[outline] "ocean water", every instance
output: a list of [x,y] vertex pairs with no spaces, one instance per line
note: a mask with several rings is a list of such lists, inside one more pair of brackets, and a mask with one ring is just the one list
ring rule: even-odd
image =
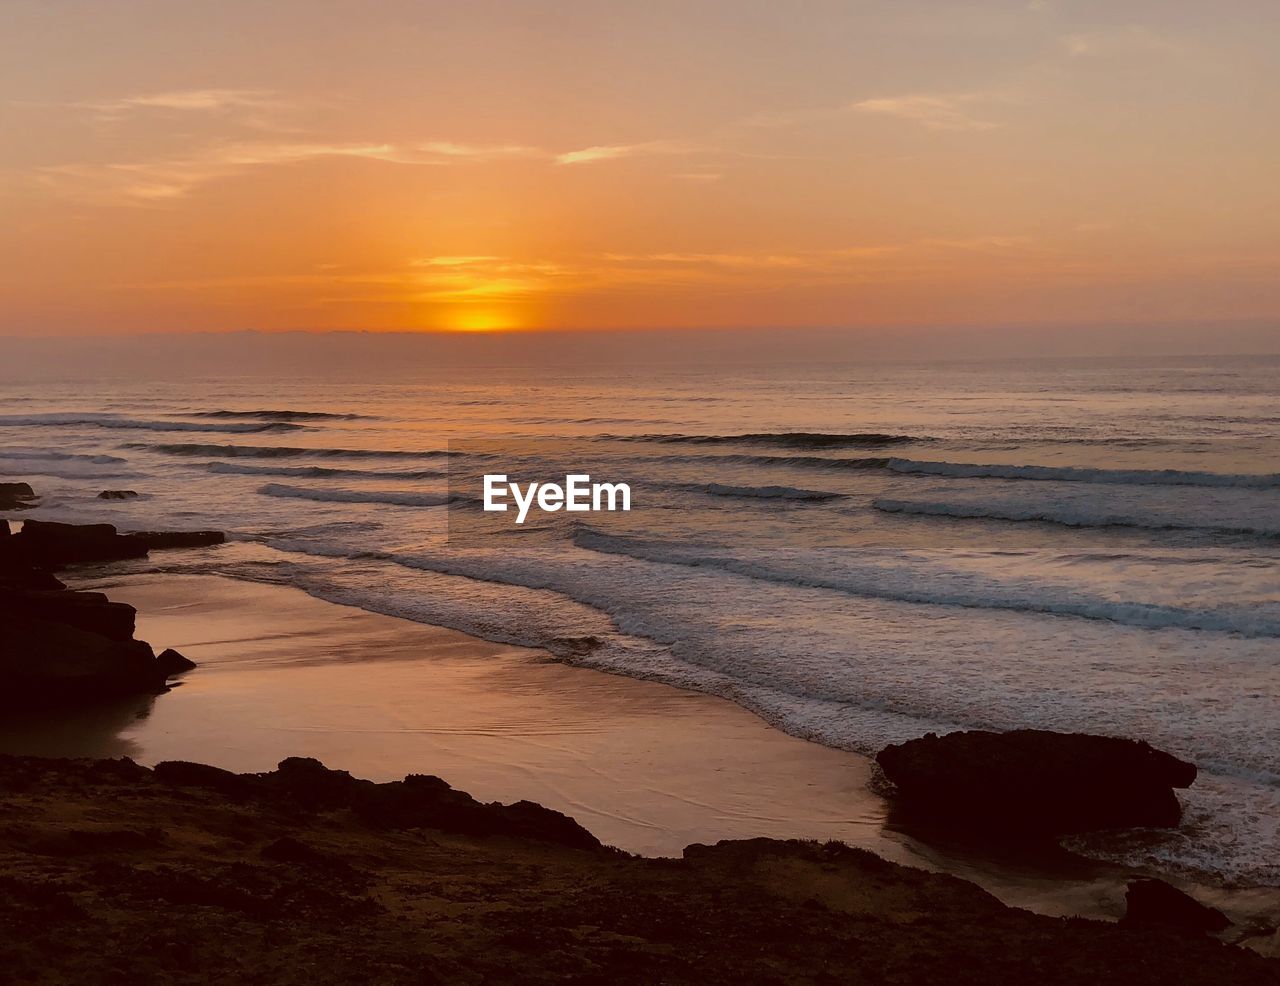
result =
[[[160,566],[296,585],[317,596],[511,643],[544,647],[565,661],[723,695],[794,735],[866,753],[933,729],[1039,727],[1142,737],[1201,766],[1182,831],[1090,837],[1076,847],[1096,856],[1244,885],[1280,886],[1280,358],[1190,358],[987,363],[781,364],[724,368],[489,367],[338,377],[265,375],[173,380],[84,379],[0,386],[0,476],[28,479],[43,496],[31,518],[110,521],[124,528],[224,528],[234,542],[218,550],[155,556]],[[597,478],[633,484],[631,512],[536,515],[521,529],[479,515],[475,494],[484,471],[553,480],[585,466]],[[136,501],[97,501],[99,489],[137,489]]]

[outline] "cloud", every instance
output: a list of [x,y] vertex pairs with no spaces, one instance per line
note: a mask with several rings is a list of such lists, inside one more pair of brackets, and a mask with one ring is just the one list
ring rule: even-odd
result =
[[140,110],[160,110],[184,112],[222,112],[241,109],[275,109],[290,105],[272,91],[237,89],[193,89],[144,94],[111,100],[70,103],[65,105],[88,110],[107,116],[117,116]]
[[424,267],[455,267],[480,265],[500,261],[500,257],[489,255],[445,255],[422,258],[411,261],[411,266]]
[[488,160],[506,158],[548,158],[552,156],[549,152],[539,148],[522,145],[479,145],[458,143],[446,141],[436,141],[417,145],[417,150],[444,158],[463,160]]
[[640,143],[621,145],[596,145],[555,155],[554,160],[558,165],[579,165],[642,155],[694,153],[708,148],[685,141],[663,140],[655,140]]
[[1132,25],[1110,31],[1072,34],[1062,38],[1062,45],[1068,55],[1074,58],[1103,58],[1145,53],[1179,54],[1186,50],[1183,44],[1157,34],[1142,26]]
[[564,153],[557,155],[556,162],[563,165],[589,163],[628,156],[634,153],[634,147],[626,145],[599,145]]
[[179,198],[210,182],[239,175],[260,167],[297,164],[321,159],[348,158],[402,164],[432,164],[435,160],[420,152],[385,143],[348,143],[255,141],[214,146],[196,154],[148,161],[50,166],[38,170],[41,183],[58,191],[95,201],[144,203]]
[[998,124],[974,116],[966,111],[966,106],[980,98],[971,94],[955,95],[917,95],[898,97],[868,99],[853,103],[853,109],[864,112],[891,116],[917,123],[929,129],[952,131],[980,131],[994,129]]

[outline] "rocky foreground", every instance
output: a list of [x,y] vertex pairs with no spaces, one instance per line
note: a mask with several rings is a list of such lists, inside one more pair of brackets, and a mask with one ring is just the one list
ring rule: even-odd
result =
[[1280,963],[1208,938],[1163,928],[1047,918],[1007,907],[971,883],[900,866],[843,845],[758,840],[689,847],[678,861],[636,858],[602,846],[571,819],[534,804],[482,805],[436,778],[414,777],[391,784],[371,784],[308,760],[290,760],[266,775],[237,775],[197,764],[167,764],[150,771],[128,761],[69,761],[0,756],[0,967],[9,981],[38,983],[233,982],[239,983],[732,982],[1280,984]]
[[[152,550],[204,546],[222,542],[221,532],[145,532],[120,534],[112,524],[76,525],[27,520],[18,533],[12,533],[7,520],[0,521],[0,707],[18,705],[59,706],[120,695],[164,692],[170,678],[195,666],[175,651],[166,649],[157,655],[151,645],[134,637],[136,611],[127,604],[111,601],[101,593],[70,590],[53,574],[72,565],[143,558]],[[33,495],[27,484],[0,484],[0,510],[26,506]]]

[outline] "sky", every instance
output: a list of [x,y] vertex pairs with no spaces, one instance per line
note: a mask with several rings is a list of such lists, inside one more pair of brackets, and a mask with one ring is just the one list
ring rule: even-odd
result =
[[731,0],[394,2],[4,0],[0,7],[0,335],[41,337],[256,330],[447,331],[657,329],[840,330],[856,340],[953,327],[1013,341],[1078,330],[1141,347],[1169,332],[1200,351],[1241,331],[1249,346],[1280,349],[1280,5],[1271,0],[863,0]]

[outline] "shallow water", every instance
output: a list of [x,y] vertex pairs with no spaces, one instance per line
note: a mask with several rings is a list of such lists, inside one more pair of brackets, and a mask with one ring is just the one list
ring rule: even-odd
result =
[[[320,597],[514,644],[545,647],[563,660],[725,695],[791,733],[862,753],[934,728],[1035,726],[1140,736],[1200,764],[1184,830],[1156,838],[1087,840],[1088,853],[1241,883],[1280,884],[1280,517],[1279,362],[1271,358],[970,364],[566,371],[489,368],[344,381],[251,377],[127,386],[105,380],[0,389],[0,474],[27,477],[45,496],[32,517],[110,520],[124,527],[224,527],[237,543],[165,565],[294,585]],[[533,478],[579,468],[586,455],[593,475],[633,483],[632,512],[543,516],[522,531],[477,522],[475,477],[494,468]],[[139,501],[94,501],[101,488],[137,488]]]

